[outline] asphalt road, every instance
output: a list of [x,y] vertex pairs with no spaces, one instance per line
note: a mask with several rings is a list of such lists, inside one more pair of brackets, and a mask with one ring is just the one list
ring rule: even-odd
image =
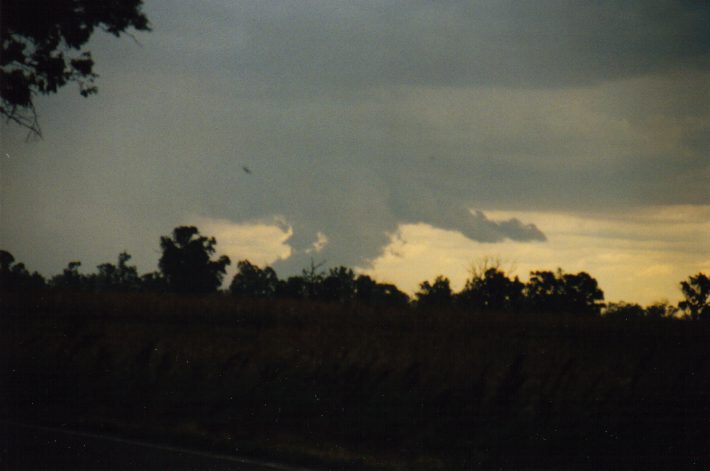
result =
[[148,469],[253,470],[257,471],[296,470],[296,468],[253,460],[137,441],[116,437],[50,427],[43,427],[4,422],[0,422],[0,469]]

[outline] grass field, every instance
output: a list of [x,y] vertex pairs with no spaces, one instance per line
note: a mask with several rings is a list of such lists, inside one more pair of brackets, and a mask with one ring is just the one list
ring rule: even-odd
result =
[[568,315],[474,315],[458,312],[423,312],[297,302],[238,301],[222,296],[199,299],[164,295],[63,293],[47,291],[30,296],[3,294],[0,336],[2,415],[10,420],[62,423],[255,456],[278,458],[294,464],[395,469],[522,468],[707,468],[710,464],[710,323],[659,319],[628,322]]

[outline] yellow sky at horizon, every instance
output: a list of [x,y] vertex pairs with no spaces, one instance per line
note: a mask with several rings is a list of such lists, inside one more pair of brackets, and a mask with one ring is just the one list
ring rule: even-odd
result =
[[661,300],[677,302],[680,298],[679,282],[696,273],[710,271],[710,206],[663,206],[623,213],[578,215],[554,212],[485,211],[488,217],[497,220],[516,217],[525,222],[533,222],[547,235],[547,242],[522,242],[507,240],[500,243],[482,243],[469,240],[459,233],[439,229],[426,224],[401,225],[396,234],[392,234],[389,245],[366,272],[380,278],[396,280],[401,288],[411,292],[424,280],[442,274],[450,278],[455,289],[460,289],[468,276],[470,267],[485,258],[500,259],[504,268],[526,281],[532,270],[554,270],[559,267],[568,272],[586,271],[598,280],[607,301],[624,301],[648,304]]
[[[507,240],[497,243],[484,243],[470,240],[458,232],[440,229],[424,223],[402,224],[391,234],[389,243],[368,267],[352,267],[358,272],[367,274],[382,282],[395,283],[401,290],[413,294],[421,282],[442,274],[449,278],[455,291],[463,287],[472,266],[486,258],[500,260],[504,269],[526,281],[532,270],[555,270],[559,267],[568,272],[586,271],[598,280],[607,301],[637,302],[646,305],[663,299],[675,303],[680,299],[679,282],[698,272],[710,272],[710,206],[685,205],[649,207],[627,212],[578,214],[554,212],[510,211],[485,210],[486,215],[493,220],[519,219],[525,223],[534,223],[547,235],[545,242]],[[287,221],[278,218],[250,223],[234,223],[228,220],[192,216],[189,221],[198,225],[203,234],[216,236],[218,243],[218,253],[229,255],[233,262],[225,281],[228,285],[236,270],[236,261],[246,259],[263,267],[288,258],[294,253],[287,241],[294,231]],[[316,253],[327,244],[328,234],[320,233],[309,253]]]

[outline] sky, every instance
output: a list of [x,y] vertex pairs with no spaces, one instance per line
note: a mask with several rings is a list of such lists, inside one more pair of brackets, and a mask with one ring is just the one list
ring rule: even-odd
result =
[[158,269],[159,237],[186,223],[217,239],[217,251],[233,259],[228,282],[239,259],[273,266],[281,277],[297,273],[312,262],[348,266],[413,293],[421,282],[443,274],[460,290],[472,269],[488,257],[525,281],[532,270],[586,271],[597,279],[608,300],[643,303],[680,299],[679,282],[698,272],[710,273],[710,27],[710,3],[690,0],[565,1],[390,1],[146,0],[144,7],[153,31],[119,38],[97,32],[88,45],[96,63],[98,94],[84,99],[71,84],[55,95],[35,99],[44,137],[27,142],[26,131],[6,122],[1,125],[0,188],[0,246],[43,275],[59,274],[69,261],[80,260],[85,273],[127,250],[142,273]]

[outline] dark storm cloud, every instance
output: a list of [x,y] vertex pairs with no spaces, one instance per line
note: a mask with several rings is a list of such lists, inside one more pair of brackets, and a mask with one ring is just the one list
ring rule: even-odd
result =
[[[484,210],[612,208],[649,203],[709,203],[707,149],[710,3],[679,1],[516,2],[402,1],[231,1],[179,2],[154,0],[145,4],[154,32],[138,36],[142,46],[101,35],[91,45],[100,75],[98,96],[82,101],[73,90],[37,102],[46,140],[26,145],[23,133],[4,127],[3,152],[29,157],[4,162],[3,211],[3,243],[22,248],[29,266],[44,269],[28,258],[51,260],[54,273],[69,259],[86,257],[89,269],[126,248],[140,260],[157,260],[157,240],[192,214],[237,222],[265,220],[280,214],[293,228],[294,257],[279,264],[284,271],[297,271],[312,257],[333,264],[364,265],[379,254],[400,223],[428,223],[482,242],[545,240],[544,234],[530,221],[489,219]],[[308,252],[321,231],[330,241],[321,252]]]
[[[256,81],[270,93],[317,93],[393,85],[554,87],[592,84],[601,81],[688,68],[707,70],[710,65],[710,6],[707,2],[658,0],[578,2],[552,0],[531,2],[505,1],[464,2],[460,1],[421,1],[357,2],[327,1],[276,2],[265,1],[214,3],[199,8],[200,16],[186,11],[170,17],[170,26],[189,35],[180,35],[180,54],[199,65],[208,66],[215,60],[238,79]],[[165,34],[166,40],[172,40],[177,32]],[[155,6],[173,9],[173,3]],[[168,63],[155,53],[158,62]],[[156,33],[160,34],[160,25],[156,23]]]
[[471,240],[490,243],[501,242],[507,239],[518,241],[545,241],[547,237],[533,224],[525,224],[516,218],[499,221],[490,220],[481,210],[476,210],[472,213],[460,207],[441,205],[434,210],[416,211],[421,213],[420,217],[412,216],[408,222],[414,223],[425,222],[442,229],[458,231]]

